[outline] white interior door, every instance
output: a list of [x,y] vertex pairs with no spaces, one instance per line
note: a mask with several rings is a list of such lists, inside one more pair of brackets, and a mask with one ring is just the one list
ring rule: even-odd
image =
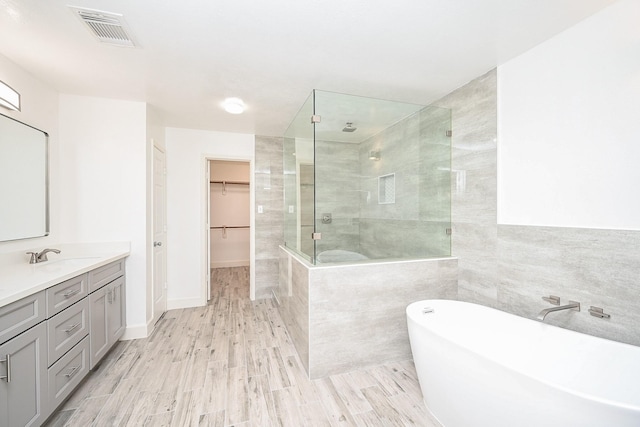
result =
[[155,324],[166,310],[167,305],[166,274],[166,160],[164,151],[154,146],[153,179],[153,261],[153,323]]

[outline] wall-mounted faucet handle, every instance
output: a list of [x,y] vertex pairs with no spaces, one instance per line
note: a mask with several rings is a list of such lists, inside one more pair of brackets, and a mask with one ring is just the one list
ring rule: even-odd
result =
[[602,318],[607,318],[607,319],[611,317],[610,314],[604,313],[603,308],[592,306],[591,306],[588,311],[592,316]]
[[28,252],[25,254],[30,255],[30,259],[29,263],[31,264],[35,264],[39,261],[37,261],[37,255],[39,255],[35,252]]
[[560,305],[560,297],[552,295],[551,295],[547,297],[542,297],[542,299],[554,305]]

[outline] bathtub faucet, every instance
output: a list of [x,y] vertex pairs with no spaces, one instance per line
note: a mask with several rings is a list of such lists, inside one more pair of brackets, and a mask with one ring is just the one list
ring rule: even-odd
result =
[[569,304],[561,306],[553,307],[544,309],[538,314],[537,319],[540,321],[544,321],[545,318],[549,313],[557,311],[566,310],[580,311],[580,303],[575,301],[569,301]]

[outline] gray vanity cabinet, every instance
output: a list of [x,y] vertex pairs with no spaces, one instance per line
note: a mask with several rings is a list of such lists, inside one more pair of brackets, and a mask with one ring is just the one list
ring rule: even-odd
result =
[[47,396],[47,332],[45,323],[41,323],[8,341],[0,346],[0,390],[0,427],[29,426],[37,426],[44,422],[48,415]]
[[59,283],[0,308],[0,427],[41,426],[54,410],[69,396],[87,374],[122,336],[125,330],[125,291],[124,258]]
[[[89,295],[90,309],[90,369],[94,368],[109,350],[123,335],[125,330],[125,278],[120,272],[120,276],[115,279],[108,277],[113,281],[102,283],[102,287],[92,286],[90,277],[90,289],[96,289]],[[124,271],[123,267],[115,266],[115,264],[124,263],[123,260],[103,267],[108,271]],[[95,276],[101,277],[99,270]]]

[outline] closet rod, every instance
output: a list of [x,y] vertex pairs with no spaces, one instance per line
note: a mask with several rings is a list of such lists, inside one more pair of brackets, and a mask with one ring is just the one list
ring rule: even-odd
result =
[[239,181],[210,181],[210,183],[221,184],[228,184],[245,185],[250,185],[250,183],[249,182]]
[[250,226],[211,226],[210,229],[239,229],[250,228]]

